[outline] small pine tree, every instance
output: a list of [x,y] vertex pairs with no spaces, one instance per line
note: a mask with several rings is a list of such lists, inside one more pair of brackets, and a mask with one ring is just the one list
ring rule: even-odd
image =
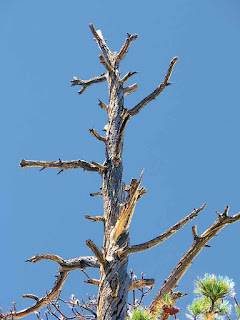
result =
[[225,277],[206,274],[203,278],[199,278],[195,283],[195,288],[194,292],[199,295],[198,296],[188,308],[189,312],[192,314],[187,316],[193,320],[200,319],[208,320],[217,319],[222,319],[226,317],[229,319],[229,315],[231,311],[231,306],[229,302],[225,298],[232,293],[235,285],[232,279]]

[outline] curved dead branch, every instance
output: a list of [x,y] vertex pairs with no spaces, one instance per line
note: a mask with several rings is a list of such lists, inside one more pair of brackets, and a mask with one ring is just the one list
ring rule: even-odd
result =
[[208,241],[218,234],[226,225],[236,222],[240,220],[240,213],[238,213],[233,216],[227,216],[227,215],[229,209],[228,205],[223,214],[220,214],[219,218],[200,236],[196,236],[195,229],[194,234],[194,241],[189,249],[180,260],[176,266],[173,271],[165,281],[148,308],[149,312],[154,315],[160,302],[164,295],[172,291],[177,285],[180,280],[187,270],[191,265],[194,259],[206,245]]
[[[68,276],[69,272],[65,271],[63,271],[60,266],[57,278],[54,284],[54,285],[53,289],[48,292],[44,297],[40,298],[36,296],[34,296],[36,301],[34,304],[27,308],[22,310],[11,313],[3,314],[3,319],[14,319],[19,319],[29,315],[35,312],[47,304],[52,300],[58,295],[59,295],[66,280]],[[30,298],[30,296],[32,295],[27,294],[29,295],[25,295],[25,298]],[[33,294],[32,296],[31,298],[33,298]]]
[[100,141],[105,142],[106,142],[106,138],[101,136],[102,135],[98,134],[94,128],[90,129],[89,128],[90,133]]

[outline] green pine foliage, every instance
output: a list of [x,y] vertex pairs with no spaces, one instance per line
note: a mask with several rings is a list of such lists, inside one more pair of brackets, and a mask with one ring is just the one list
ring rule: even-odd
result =
[[227,317],[229,320],[229,315],[231,312],[231,306],[229,302],[225,298],[229,295],[233,293],[234,285],[233,280],[226,277],[205,274],[204,278],[199,278],[195,283],[195,288],[194,292],[199,296],[193,300],[192,304],[188,306],[188,310],[191,315],[186,315],[190,318],[195,320],[197,319],[201,320],[210,319],[224,319]]
[[204,278],[197,279],[199,280],[195,282],[196,289],[195,287],[195,293],[199,294],[202,296],[210,298],[211,300],[215,302],[219,299],[224,299],[228,294],[232,293],[234,288],[234,284],[233,280],[228,278],[229,277],[223,277],[221,276],[217,277],[214,275],[205,274]]
[[151,318],[149,314],[143,307],[140,307],[134,310],[133,311],[131,315],[131,317],[127,317],[126,320],[150,320]]

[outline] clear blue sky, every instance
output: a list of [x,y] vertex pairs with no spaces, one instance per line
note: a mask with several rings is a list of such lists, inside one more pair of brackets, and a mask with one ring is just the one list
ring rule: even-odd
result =
[[[114,2],[110,1],[14,0],[0,0],[1,120],[1,177],[0,192],[1,214],[1,240],[0,305],[5,311],[15,300],[19,309],[30,304],[20,297],[24,293],[32,293],[42,296],[52,285],[58,266],[50,262],[41,262],[35,265],[23,261],[37,253],[55,253],[66,259],[91,254],[84,241],[91,237],[100,247],[102,239],[102,227],[84,219],[84,214],[102,214],[102,199],[89,197],[89,192],[97,192],[102,182],[97,174],[79,170],[67,171],[58,176],[53,169],[40,172],[36,169],[23,170],[18,166],[21,158],[38,160],[77,159],[94,160],[100,162],[104,161],[104,146],[91,136],[88,129],[94,126],[99,132],[106,123],[106,113],[97,106],[98,97],[107,103],[107,84],[100,84],[90,87],[82,96],[78,96],[77,89],[69,87],[72,76],[87,79],[105,72],[98,59],[99,51],[88,26],[92,21],[101,30],[113,51],[118,51],[128,33],[138,33],[139,39],[134,42],[122,65],[122,71],[141,71],[132,81],[138,82],[139,90],[125,99],[126,107],[132,107],[153,90],[162,80],[172,57],[178,55],[179,59],[171,79],[174,84],[131,120],[126,131],[124,154],[124,178],[127,183],[133,177],[138,177],[144,166],[145,170],[143,184],[149,192],[137,205],[131,228],[131,243],[135,244],[155,237],[197,207],[206,202],[208,206],[199,217],[167,241],[149,251],[131,256],[129,265],[139,277],[142,270],[148,277],[157,279],[155,289],[145,302],[149,302],[184,253],[192,243],[191,226],[197,224],[200,233],[216,219],[215,210],[222,211],[227,204],[231,205],[230,214],[240,211],[239,121],[240,117],[239,102],[240,46],[239,41],[240,21],[239,17],[240,1],[207,0],[133,1]],[[240,223],[225,228],[215,240],[211,240],[212,248],[203,250],[180,283],[179,290],[191,294],[179,304],[183,311],[192,298],[193,280],[207,272],[232,277],[235,281],[240,296],[239,253]],[[72,292],[83,299],[93,288],[83,284],[84,276],[76,270],[67,281],[63,294],[67,298]]]

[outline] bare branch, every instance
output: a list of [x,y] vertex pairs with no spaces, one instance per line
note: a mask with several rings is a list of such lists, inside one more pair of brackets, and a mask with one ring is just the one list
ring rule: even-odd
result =
[[90,196],[93,197],[101,196],[104,194],[102,192],[98,192],[96,193],[90,193]]
[[183,293],[179,291],[175,291],[177,292],[173,292],[172,295],[172,301],[173,305],[175,304],[177,300],[183,297],[188,295],[187,293]]
[[50,254],[38,254],[34,256],[25,261],[27,262],[31,262],[35,263],[40,261],[43,260],[51,260],[58,263],[62,268],[65,271],[69,271],[77,269],[81,269],[82,270],[90,267],[95,268],[99,268],[99,264],[96,258],[92,256],[84,256],[72,259],[66,260],[65,260],[60,257],[56,255]]
[[101,282],[99,280],[95,279],[88,278],[88,279],[84,281],[85,283],[94,285],[99,286],[99,282]]
[[187,270],[191,265],[194,259],[200,252],[204,248],[208,241],[218,234],[225,226],[231,223],[234,223],[240,220],[240,213],[238,213],[233,216],[228,216],[223,214],[200,236],[196,237],[188,251],[186,252],[167,279],[166,279],[158,292],[155,297],[152,301],[148,309],[152,315],[157,311],[157,307],[164,295],[172,291],[177,285],[180,280]]
[[95,222],[100,221],[104,222],[105,220],[106,219],[102,216],[95,216],[85,215],[85,218],[91,220]]
[[90,239],[86,241],[86,244],[91,250],[94,254],[101,265],[105,266],[106,262],[106,260],[102,252],[97,246],[91,239]]
[[99,140],[103,142],[106,142],[106,138],[104,137],[103,137],[96,132],[94,128],[90,129],[89,128],[90,133]]
[[97,169],[98,167],[100,172],[107,170],[107,167],[94,161],[91,161],[91,164],[97,167]]
[[196,209],[183,219],[181,220],[173,226],[168,230],[159,236],[151,240],[144,243],[128,247],[121,252],[120,250],[119,254],[121,257],[125,257],[130,254],[139,252],[147,250],[157,245],[166,240],[184,226],[185,224],[193,219],[197,216],[199,212],[203,210],[206,204],[205,204],[198,209]]
[[100,100],[99,101],[98,105],[103,109],[107,111],[108,110],[108,106],[105,104]]
[[100,266],[96,257],[90,256],[83,256],[77,258],[66,260],[62,263],[61,264],[62,269],[65,271],[69,271],[76,270],[78,269],[83,270],[87,268],[99,268]]
[[26,298],[35,300],[36,301],[40,300],[39,299],[39,297],[35,295],[31,294],[25,294],[21,296],[23,297],[21,298]]
[[137,83],[134,84],[123,89],[124,95],[127,95],[132,93],[136,91],[138,87]]
[[103,54],[107,62],[111,65],[111,56],[112,54],[105,41],[105,40],[102,35],[101,30],[98,30],[96,31],[93,24],[90,24],[89,26],[97,42],[99,47]]
[[133,72],[129,71],[120,81],[121,86],[122,85],[132,76],[139,73],[140,72],[135,72],[137,71]]
[[114,70],[110,64],[106,61],[103,55],[101,55],[99,56],[100,62],[100,63],[104,65],[108,72],[110,73],[114,72]]
[[106,81],[107,79],[106,74],[102,74],[102,75],[92,78],[88,80],[83,80],[76,78],[78,77],[73,77],[73,80],[71,80],[71,85],[72,87],[78,85],[82,86],[82,89],[77,93],[81,94],[90,86],[96,83],[100,83]]
[[42,260],[50,260],[58,263],[59,264],[64,263],[64,260],[60,257],[56,255],[50,254],[38,254],[26,260],[26,262],[31,262],[35,263],[38,262]]
[[112,293],[112,297],[116,298],[118,296],[119,288],[119,275],[117,271],[115,274],[115,279],[114,288]]
[[138,38],[138,36],[139,35],[135,34],[132,35],[128,33],[127,36],[127,40],[126,38],[125,42],[119,52],[116,59],[116,64],[118,64],[123,60],[129,49],[132,42]]
[[53,168],[58,168],[62,170],[70,169],[74,169],[81,168],[85,170],[90,171],[100,172],[98,167],[95,165],[84,160],[82,160],[62,161],[60,158],[59,161],[40,161],[26,160],[22,159],[20,163],[20,166],[24,168],[31,167]]
[[170,85],[171,83],[169,82],[172,71],[175,64],[178,60],[178,57],[174,57],[171,61],[166,75],[162,83],[149,95],[145,98],[133,108],[129,110],[129,114],[131,115],[135,115],[140,112],[141,109],[145,106],[151,101],[157,97],[165,88],[165,87]]
[[197,230],[197,226],[196,225],[192,227],[192,231],[193,237],[194,239],[198,238]]
[[153,279],[143,279],[139,280],[133,280],[130,282],[128,290],[130,291],[131,290],[135,290],[147,287],[153,287],[155,283],[155,280]]

